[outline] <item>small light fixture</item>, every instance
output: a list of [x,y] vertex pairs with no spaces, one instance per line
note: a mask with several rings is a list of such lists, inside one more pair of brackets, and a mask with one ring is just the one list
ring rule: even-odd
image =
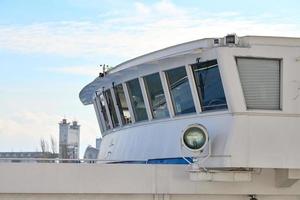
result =
[[220,46],[221,44],[221,39],[220,38],[217,38],[213,39],[213,45],[216,46]]
[[207,131],[205,127],[199,124],[195,124],[188,126],[183,132],[182,139],[182,143],[185,148],[190,151],[195,152],[202,152],[208,143],[209,137]]
[[238,38],[236,34],[229,34],[225,36],[224,41],[224,45],[237,45],[238,43]]

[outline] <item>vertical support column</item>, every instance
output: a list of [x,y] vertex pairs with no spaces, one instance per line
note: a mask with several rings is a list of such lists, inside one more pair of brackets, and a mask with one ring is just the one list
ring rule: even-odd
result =
[[150,104],[147,93],[144,81],[142,77],[139,77],[139,81],[142,93],[143,96],[146,109],[148,118],[149,120],[153,120],[152,110],[150,106]]
[[102,132],[104,135],[105,131],[106,131],[108,130],[106,126],[106,124],[102,111],[102,107],[100,102],[100,98],[98,94],[96,96],[96,104],[99,111],[99,115],[101,122],[102,127],[103,125],[103,132]]
[[93,101],[93,105],[96,113],[97,119],[99,126],[101,134],[102,133],[104,132],[104,128],[102,122],[100,114],[101,112],[97,104],[97,95]]
[[[232,59],[232,56],[228,56],[228,52],[224,53],[223,51],[218,48],[216,48],[217,59],[218,67],[221,79],[227,104],[228,110],[231,112],[235,112],[235,110],[244,111],[248,110],[247,109],[245,98],[243,94],[243,90],[241,85],[241,81],[240,81],[237,63],[236,64],[236,59]],[[227,65],[236,66],[229,70],[226,66]],[[232,85],[236,85],[233,88]]]
[[103,95],[103,98],[104,106],[106,110],[107,115],[109,123],[111,129],[114,128],[113,125],[111,115],[109,111],[108,105],[105,94],[104,95],[104,91],[103,90],[102,94],[99,95]]
[[175,114],[172,101],[168,85],[165,73],[161,71],[159,73],[163,89],[167,105],[170,117],[171,118],[172,118],[176,115]]
[[118,104],[117,103],[115,93],[114,88],[110,88],[110,90],[112,97],[115,109],[117,116],[117,118],[119,122],[119,126],[123,126],[123,122],[121,118],[121,115]]
[[201,105],[198,94],[197,89],[196,87],[194,78],[191,66],[190,65],[186,65],[185,67],[186,69],[187,75],[189,82],[190,87],[193,98],[194,103],[195,107],[197,113],[201,113],[202,112]]
[[135,123],[135,118],[131,102],[128,90],[127,85],[126,83],[122,83],[123,88],[125,97],[129,111],[132,123]]

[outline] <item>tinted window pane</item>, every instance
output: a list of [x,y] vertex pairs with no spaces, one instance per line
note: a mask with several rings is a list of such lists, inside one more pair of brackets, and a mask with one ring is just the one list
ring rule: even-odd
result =
[[138,78],[127,82],[127,86],[131,102],[135,117],[135,120],[138,121],[146,120],[148,119],[144,101],[143,98]]
[[216,60],[200,63],[195,64],[192,66],[193,70],[198,93],[203,111],[222,109],[226,109],[227,105],[225,96],[221,79],[218,67],[217,62]]
[[115,109],[112,97],[110,90],[106,90],[105,92],[105,96],[108,107],[110,114],[113,126],[114,127],[120,126],[119,125]]
[[101,115],[101,107],[99,106],[97,98],[98,98],[97,96],[94,102],[94,106],[98,121],[99,125],[101,130],[105,131],[106,129],[104,122],[105,123],[103,120],[104,120],[102,116]]
[[169,117],[169,114],[166,101],[161,82],[160,78],[159,73],[155,73],[144,77],[145,84],[147,91],[150,105],[152,110],[153,118],[155,119]]
[[104,102],[104,98],[103,94],[100,94],[99,99],[101,101],[99,101],[101,108],[101,112],[103,116],[104,120],[104,124],[106,128],[106,130],[110,129],[111,128],[109,124],[108,116],[104,105],[105,105]]
[[195,112],[195,109],[193,100],[189,83],[185,68],[186,67],[181,67],[177,68],[166,71],[166,75],[173,104],[174,110],[176,115],[191,113]]
[[125,96],[122,84],[120,84],[115,87],[114,88],[115,93],[116,97],[117,104],[121,115],[122,122],[123,124],[127,124],[131,123],[131,119],[128,107]]

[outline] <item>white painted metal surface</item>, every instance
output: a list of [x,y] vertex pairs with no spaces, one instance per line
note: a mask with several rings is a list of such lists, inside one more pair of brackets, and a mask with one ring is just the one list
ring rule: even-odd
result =
[[[190,124],[199,123],[207,128],[212,142],[212,155],[205,163],[205,167],[248,168],[300,168],[300,147],[298,143],[300,139],[300,102],[298,86],[300,70],[300,66],[298,61],[300,49],[300,38],[263,37],[248,36],[239,38],[239,44],[235,46],[214,46],[211,39],[206,39],[183,44],[145,55],[121,64],[116,68],[110,71],[108,75],[102,79],[98,79],[93,83],[93,87],[109,88],[112,81],[116,84],[123,83],[134,78],[139,78],[149,74],[157,72],[161,74],[166,70],[181,66],[186,66],[189,78],[197,113],[178,116],[171,118],[135,123],[105,132],[99,156],[100,159],[124,160],[131,161],[154,159],[175,158],[181,156],[180,138],[183,130]],[[282,60],[280,85],[281,89],[280,104],[280,110],[248,110],[246,104],[236,63],[236,57],[257,58],[274,58]],[[192,75],[189,66],[198,60],[202,61],[217,59],[227,102],[228,110],[212,112],[202,112],[197,95]],[[150,118],[149,105],[146,99],[146,107]],[[83,94],[90,89],[86,88],[80,93]],[[142,86],[145,99],[147,94]],[[86,102],[87,97],[81,99]],[[167,97],[167,104],[171,103]]]
[[284,173],[278,174],[277,170],[271,169],[264,169],[260,171],[255,171],[251,173],[252,181],[232,182],[221,181],[217,182],[194,181],[190,180],[187,166],[169,165],[138,165],[128,164],[126,165],[114,164],[29,164],[14,163],[7,164],[2,163],[0,166],[0,199],[54,199],[58,198],[67,199],[171,199],[177,200],[182,199],[219,199],[225,200],[230,199],[243,200],[250,199],[247,195],[256,195],[257,200],[277,200],[281,199],[294,200],[299,199],[300,195],[300,183],[298,180],[288,187],[277,186],[276,182],[280,181],[284,178],[295,178],[299,179],[299,171],[290,172],[289,177],[285,177]]

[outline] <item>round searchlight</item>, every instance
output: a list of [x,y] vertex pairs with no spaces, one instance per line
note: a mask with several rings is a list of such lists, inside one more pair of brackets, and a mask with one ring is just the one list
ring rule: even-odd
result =
[[188,150],[193,151],[202,151],[208,142],[208,134],[205,128],[205,127],[202,126],[198,124],[194,124],[186,128],[183,133],[182,140],[183,144]]

